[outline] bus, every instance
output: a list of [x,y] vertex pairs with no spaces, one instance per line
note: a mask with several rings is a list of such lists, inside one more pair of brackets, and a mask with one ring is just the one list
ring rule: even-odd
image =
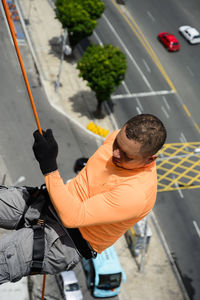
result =
[[100,254],[97,254],[98,257],[87,260],[83,258],[82,261],[83,268],[85,272],[87,284],[87,287],[90,289],[93,296],[99,298],[103,298],[116,296],[120,290],[120,286],[122,281],[126,282],[126,276],[120,264],[119,259],[115,250],[114,246],[111,246]]

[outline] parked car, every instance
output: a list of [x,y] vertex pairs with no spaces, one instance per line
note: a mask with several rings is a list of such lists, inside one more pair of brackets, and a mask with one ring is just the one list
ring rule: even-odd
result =
[[184,38],[191,44],[196,44],[200,43],[200,35],[198,31],[193,27],[187,25],[179,27],[179,31],[181,35],[183,35]]
[[56,275],[56,280],[57,278],[58,285],[62,294],[65,298],[67,300],[81,300],[83,299],[83,295],[81,290],[80,289],[77,278],[74,272],[75,271],[64,271]]
[[180,46],[179,42],[176,37],[172,34],[167,32],[162,32],[158,34],[158,38],[161,43],[171,52],[178,51],[180,50]]

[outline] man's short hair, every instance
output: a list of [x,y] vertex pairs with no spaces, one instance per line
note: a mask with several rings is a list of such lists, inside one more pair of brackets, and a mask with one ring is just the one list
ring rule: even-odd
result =
[[159,120],[156,116],[149,114],[140,114],[133,117],[125,123],[125,129],[126,135],[128,139],[132,139],[140,143],[141,145],[140,153],[145,156],[154,155],[157,151],[161,149],[161,148],[165,142],[167,135],[166,129],[160,119]]

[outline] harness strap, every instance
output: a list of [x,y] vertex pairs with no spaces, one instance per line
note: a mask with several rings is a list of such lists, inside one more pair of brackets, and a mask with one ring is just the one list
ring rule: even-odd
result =
[[53,229],[57,231],[58,230],[58,226],[60,227],[59,230],[60,231],[68,234],[72,240],[76,248],[83,257],[87,259],[96,258],[97,254],[92,248],[89,243],[83,237],[81,233],[78,228],[68,228],[63,225],[53,206],[51,202],[50,201],[46,211],[47,219],[47,223],[48,221],[48,216],[49,216],[51,220],[52,218],[58,222],[55,223],[54,221],[51,225]]
[[45,250],[44,228],[44,220],[40,219],[38,219],[37,224],[32,226],[34,232],[33,241],[33,253],[32,258],[31,273],[32,275],[35,274],[41,273],[43,265],[44,256]]
[[97,254],[92,248],[88,242],[83,238],[81,233],[78,228],[66,228],[66,229],[74,243],[77,249],[84,258],[87,259],[96,258]]
[[[36,274],[40,274],[42,270],[45,251],[45,224],[43,212],[45,206],[45,202],[44,205],[40,213],[40,217],[34,221],[33,221],[32,225],[33,233],[33,244],[32,261],[30,274],[32,275]],[[41,198],[41,202],[44,198],[46,201],[45,193],[44,195],[43,189],[44,191],[44,186],[42,185],[36,192],[31,194],[31,201],[33,201],[37,198]]]
[[[33,244],[32,261],[30,274],[32,275],[41,273],[43,268],[43,263],[45,251],[45,223],[51,227],[58,233],[59,237],[68,234],[74,243],[76,248],[82,256],[86,258],[86,259],[95,258],[97,254],[92,248],[88,242],[82,237],[81,233],[78,228],[68,228],[64,227],[53,206],[51,202],[45,185],[42,185],[36,192],[31,195],[30,203],[36,199],[36,198],[41,197],[41,202],[45,198],[46,201],[45,204],[41,210],[39,219],[34,220],[31,224],[33,231]],[[17,229],[23,227],[23,221],[21,221]],[[24,221],[24,215],[22,219]]]

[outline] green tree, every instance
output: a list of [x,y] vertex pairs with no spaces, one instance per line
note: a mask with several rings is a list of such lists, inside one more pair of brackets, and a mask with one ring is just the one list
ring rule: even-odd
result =
[[90,17],[95,20],[101,17],[101,15],[103,12],[105,8],[105,3],[100,0],[76,0],[84,9],[85,10],[89,13]]
[[109,44],[102,46],[93,44],[88,47],[83,56],[77,65],[77,68],[80,72],[79,76],[88,82],[87,85],[95,92],[97,100],[97,111],[100,115],[103,101],[109,100],[111,94],[122,81],[124,79],[127,67],[126,58],[124,54],[119,48]]
[[[56,18],[61,22],[63,28],[67,28],[69,36],[70,45],[73,47],[84,38],[91,35],[93,31],[97,24],[96,18],[100,17],[100,16],[104,9],[104,3],[99,0],[56,0],[55,7]],[[96,4],[96,10],[94,9]]]

